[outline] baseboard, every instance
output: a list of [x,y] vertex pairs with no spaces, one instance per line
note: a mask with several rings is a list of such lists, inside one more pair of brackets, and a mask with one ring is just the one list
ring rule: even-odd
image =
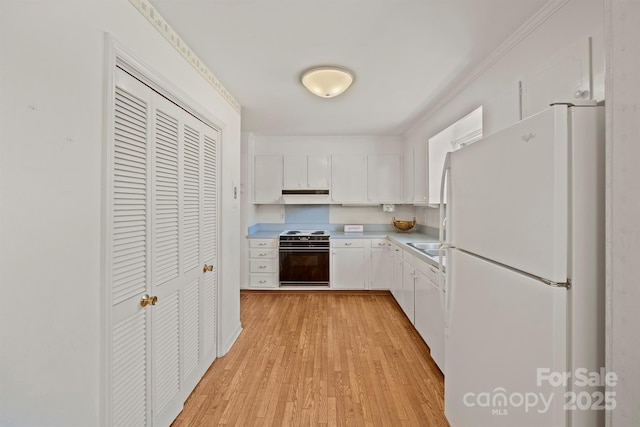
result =
[[222,348],[220,348],[218,353],[218,357],[221,357],[227,354],[241,333],[243,329],[241,323],[238,323],[238,324],[235,330]]
[[363,290],[341,289],[330,288],[320,289],[293,289],[284,287],[284,288],[261,289],[241,289],[241,294],[320,294],[343,295],[356,295],[379,296],[392,296],[391,292],[388,290]]

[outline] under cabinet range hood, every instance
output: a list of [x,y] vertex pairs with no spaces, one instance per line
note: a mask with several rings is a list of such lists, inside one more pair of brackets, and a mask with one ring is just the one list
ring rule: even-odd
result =
[[282,199],[285,204],[329,204],[331,201],[328,189],[300,189],[290,190],[282,189]]

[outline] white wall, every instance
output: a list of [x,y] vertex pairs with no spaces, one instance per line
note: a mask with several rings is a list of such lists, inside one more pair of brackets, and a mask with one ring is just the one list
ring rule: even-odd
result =
[[249,227],[256,224],[256,210],[258,206],[253,204],[252,181],[253,183],[253,169],[254,137],[252,133],[243,132],[241,135],[241,229],[242,233],[241,246],[240,273],[240,288],[247,288],[249,281],[249,262],[248,255],[249,247],[247,239],[245,238]]
[[0,426],[95,426],[100,424],[101,399],[101,269],[102,167],[105,59],[105,32],[109,33],[142,61],[223,122],[222,166],[220,275],[221,341],[227,344],[239,329],[239,207],[233,207],[231,182],[239,182],[240,150],[240,117],[159,34],[127,0],[59,0],[54,2],[5,0],[0,3],[0,55],[2,59],[0,85]]
[[255,135],[255,154],[315,154],[319,155],[342,154],[402,154],[401,137],[397,136],[374,135],[366,136],[273,136]]
[[613,427],[640,426],[640,334],[637,329],[640,324],[640,263],[640,167],[640,67],[640,3],[636,0],[607,0],[606,31],[607,41],[607,141],[608,149],[607,248],[608,256],[607,263],[607,369],[616,373],[619,378],[618,384],[608,390],[615,393],[617,408],[608,414],[607,425]]
[[[592,38],[593,91],[595,99],[604,99],[604,27],[603,0],[571,0],[559,10],[530,33],[452,99],[426,115],[405,136],[405,145],[410,146],[425,143],[429,138],[481,105],[483,106],[483,132],[486,136],[519,120],[519,97],[518,82],[524,79],[529,72],[552,58],[586,45],[588,38]],[[431,212],[432,208],[419,208],[418,216],[422,224],[437,227],[438,215]]]

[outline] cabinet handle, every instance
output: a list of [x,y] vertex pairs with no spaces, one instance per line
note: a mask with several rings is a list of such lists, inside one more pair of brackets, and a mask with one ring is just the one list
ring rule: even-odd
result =
[[263,269],[267,267],[265,265],[261,265],[257,268]]
[[260,253],[259,256],[266,256],[269,254],[265,253]]
[[266,280],[260,280],[259,283],[261,284],[266,283]]
[[345,243],[345,246],[350,246],[353,244],[351,243]]

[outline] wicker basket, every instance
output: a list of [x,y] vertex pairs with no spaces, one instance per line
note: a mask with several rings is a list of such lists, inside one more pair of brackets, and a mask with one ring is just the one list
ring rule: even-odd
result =
[[397,231],[400,232],[410,232],[415,228],[416,224],[416,218],[414,217],[412,221],[406,220],[396,220],[395,217],[392,220],[392,224]]

